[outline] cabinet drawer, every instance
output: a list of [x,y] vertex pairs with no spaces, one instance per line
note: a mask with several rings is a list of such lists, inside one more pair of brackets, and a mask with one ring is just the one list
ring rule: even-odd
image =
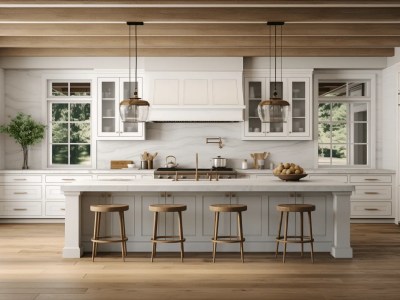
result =
[[371,183],[369,184],[378,183],[391,183],[392,181],[392,177],[389,175],[351,175],[350,178],[350,183]]
[[392,215],[392,206],[391,202],[387,201],[352,201],[351,204],[351,217],[369,217],[373,216],[382,217],[391,217]]
[[0,202],[0,216],[40,216],[42,215],[42,211],[41,202],[24,202],[20,201],[16,202],[4,201],[6,202]]
[[136,180],[136,175],[98,175],[97,178],[98,180],[111,181],[125,181]]
[[[312,174],[314,175],[309,175],[309,177],[308,178],[313,179],[330,181],[331,182],[347,183],[348,179],[347,180],[347,175],[326,175]],[[307,177],[305,178],[306,180],[307,178]]]
[[42,176],[40,175],[11,175],[5,174],[7,175],[0,175],[0,183],[41,183],[42,181]]
[[65,200],[65,197],[63,191],[61,190],[61,186],[57,185],[53,186],[46,186],[46,192],[45,190],[46,200]]
[[392,190],[391,186],[381,186],[377,185],[375,186],[355,186],[355,190],[352,195],[351,199],[355,199],[372,200],[386,199],[388,200],[392,198]]
[[93,176],[89,175],[74,175],[70,176],[66,174],[67,175],[47,175],[46,178],[46,183],[61,183],[76,182],[80,180],[91,180]]
[[65,216],[65,202],[63,201],[47,201],[46,204],[46,216]]
[[41,200],[42,196],[42,187],[40,186],[32,186],[26,185],[20,186],[10,185],[8,186],[0,186],[0,199],[9,200]]

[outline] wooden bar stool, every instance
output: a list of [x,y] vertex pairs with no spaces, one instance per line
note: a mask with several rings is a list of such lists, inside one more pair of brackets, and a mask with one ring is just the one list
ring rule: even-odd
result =
[[[277,205],[276,209],[281,212],[279,228],[278,235],[276,239],[276,251],[275,256],[276,258],[278,253],[279,247],[279,243],[284,243],[283,260],[283,264],[285,262],[287,243],[301,243],[301,256],[303,256],[304,247],[304,243],[310,243],[311,249],[311,260],[313,264],[314,258],[313,244],[314,240],[312,230],[312,225],[311,212],[315,210],[315,205],[305,204],[281,204]],[[300,213],[300,235],[288,236],[288,220],[290,212],[296,212]],[[309,225],[309,236],[304,236],[304,220],[303,215],[306,211],[308,213]],[[285,230],[283,238],[281,235],[281,231],[283,216],[284,213],[286,213],[285,222]]]
[[[91,205],[90,208],[91,211],[95,212],[94,231],[92,239],[92,262],[97,254],[97,247],[99,243],[121,243],[122,253],[122,258],[124,262],[127,254],[127,249],[126,242],[128,239],[126,236],[125,228],[124,211],[127,211],[129,209],[129,205],[119,204],[110,204],[108,205]],[[99,236],[100,232],[101,213],[107,213],[110,212],[119,212],[120,228],[120,237],[104,236]]]
[[[247,210],[247,206],[240,204],[215,204],[209,206],[209,209],[215,213],[214,230],[214,236],[212,240],[213,244],[213,264],[215,262],[217,243],[240,243],[240,249],[242,264],[244,261],[243,244],[245,240],[243,236],[242,216],[242,212]],[[219,217],[220,212],[237,212],[237,227],[238,225],[237,235],[221,236],[218,235]]]
[[[153,258],[156,256],[157,248],[156,250],[157,243],[180,243],[181,249],[181,260],[183,263],[184,253],[184,245],[185,239],[183,236],[182,213],[182,211],[186,211],[187,207],[186,205],[176,204],[154,204],[149,206],[150,211],[154,212],[153,234],[152,241],[152,247],[151,262],[153,262]],[[167,235],[161,236],[157,234],[158,228],[158,214],[161,212],[177,212],[179,220],[179,236],[171,235]]]

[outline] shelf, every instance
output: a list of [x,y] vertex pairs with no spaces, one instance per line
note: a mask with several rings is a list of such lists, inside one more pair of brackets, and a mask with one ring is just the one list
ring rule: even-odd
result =
[[115,116],[102,116],[103,119],[115,119]]
[[292,119],[305,119],[305,116],[298,117],[294,117],[293,115]]
[[251,98],[248,100],[253,101],[260,101],[263,99],[261,98]]
[[307,99],[303,98],[292,98],[293,101],[304,101]]
[[102,101],[115,101],[115,98],[102,98]]

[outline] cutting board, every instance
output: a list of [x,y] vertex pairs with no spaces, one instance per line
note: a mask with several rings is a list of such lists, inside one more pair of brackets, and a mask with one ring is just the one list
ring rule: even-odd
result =
[[127,168],[128,163],[129,164],[131,164],[134,162],[131,160],[113,160],[110,162],[111,168],[112,169],[120,169]]

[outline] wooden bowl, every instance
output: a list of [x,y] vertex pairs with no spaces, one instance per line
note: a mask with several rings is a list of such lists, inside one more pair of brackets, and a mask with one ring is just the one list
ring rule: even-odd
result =
[[283,174],[276,175],[274,175],[278,177],[282,180],[287,181],[298,181],[302,178],[306,177],[309,174],[304,173],[302,174],[298,174],[282,175]]

